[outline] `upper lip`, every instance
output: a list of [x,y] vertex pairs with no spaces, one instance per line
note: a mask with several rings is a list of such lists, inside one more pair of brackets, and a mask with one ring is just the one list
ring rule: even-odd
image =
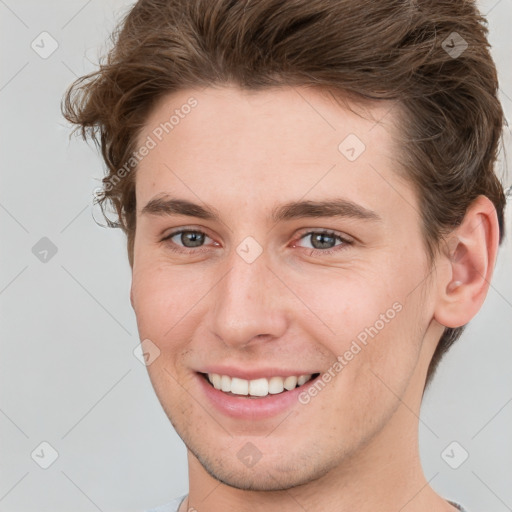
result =
[[311,375],[319,372],[318,371],[289,369],[281,369],[274,367],[263,368],[255,369],[256,368],[246,369],[230,366],[212,365],[196,370],[200,373],[225,375],[246,380],[254,380],[260,378],[269,378],[277,376],[285,378],[289,376]]

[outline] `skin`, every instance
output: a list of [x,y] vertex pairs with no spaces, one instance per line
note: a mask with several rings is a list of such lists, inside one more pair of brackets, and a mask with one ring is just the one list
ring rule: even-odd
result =
[[[150,379],[166,414],[188,448],[189,497],[180,510],[239,511],[451,511],[456,510],[430,487],[421,468],[418,449],[418,417],[428,365],[444,326],[462,326],[474,316],[485,298],[496,256],[498,229],[494,206],[483,196],[473,203],[460,227],[442,244],[433,269],[429,263],[421,230],[418,200],[411,184],[396,172],[395,114],[388,104],[380,103],[355,113],[318,90],[287,87],[250,92],[231,86],[181,91],[164,97],[151,113],[139,138],[141,142],[192,95],[199,103],[140,163],[136,173],[137,216],[131,297],[141,340],[150,339],[162,352],[148,367]],[[299,403],[275,417],[256,421],[229,418],[212,407],[198,385],[196,370],[209,363],[249,367],[275,366],[325,372],[350,347],[353,340],[398,301],[403,309],[306,405]],[[288,201],[329,199],[340,196],[378,214],[380,221],[339,217],[294,219],[273,223],[270,217],[272,209]],[[205,220],[192,216],[142,214],[143,205],[163,194],[216,208],[221,220]],[[313,253],[311,231],[331,230],[353,242],[329,239],[338,250],[326,255],[320,248]],[[351,132],[364,142],[366,150],[352,163],[337,149],[341,141]],[[202,247],[185,247],[179,235],[163,242],[163,238],[181,227],[207,234]],[[235,250],[248,235],[255,239],[264,252],[249,264]],[[262,453],[261,459],[250,468],[241,463],[236,453],[249,441]]]

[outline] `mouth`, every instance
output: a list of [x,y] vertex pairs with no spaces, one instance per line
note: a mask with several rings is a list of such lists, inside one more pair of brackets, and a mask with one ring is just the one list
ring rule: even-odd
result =
[[201,377],[213,388],[222,392],[226,395],[240,398],[259,399],[264,398],[270,395],[283,395],[307,384],[318,377],[321,373],[303,374],[284,377],[276,376],[268,378],[263,377],[249,380],[213,373],[204,373],[198,372]]

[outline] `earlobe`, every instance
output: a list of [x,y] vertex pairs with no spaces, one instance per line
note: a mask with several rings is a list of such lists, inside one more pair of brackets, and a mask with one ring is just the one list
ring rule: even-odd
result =
[[447,271],[442,273],[439,277],[438,298],[434,317],[438,322],[446,327],[456,328],[466,324],[475,316],[482,305],[488,291],[496,259],[499,237],[499,229],[496,211],[491,201],[486,196],[479,196],[469,207],[461,224],[448,237],[446,241],[447,251],[440,257],[445,260]]

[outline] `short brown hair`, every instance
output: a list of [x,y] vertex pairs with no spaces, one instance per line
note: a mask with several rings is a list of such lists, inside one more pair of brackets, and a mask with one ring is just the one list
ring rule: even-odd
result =
[[[248,0],[140,0],[121,21],[113,35],[114,45],[97,71],[78,79],[66,92],[62,108],[65,119],[78,125],[84,139],[91,138],[101,149],[107,168],[100,205],[109,204],[115,208],[117,220],[106,219],[109,226],[121,227],[127,236],[129,262],[133,266],[133,244],[136,225],[135,170],[118,174],[136,149],[138,135],[154,105],[163,96],[181,89],[231,83],[248,90],[276,86],[305,86],[325,88],[362,101],[393,100],[405,114],[401,122],[402,167],[418,194],[423,222],[424,239],[431,260],[444,234],[460,224],[468,207],[479,194],[487,196],[496,208],[500,231],[500,243],[503,237],[505,194],[494,170],[504,119],[501,105],[497,97],[498,85],[496,69],[489,52],[486,23],[473,1],[457,0]],[[426,387],[442,356],[462,333],[463,327],[445,329],[429,367]]]

